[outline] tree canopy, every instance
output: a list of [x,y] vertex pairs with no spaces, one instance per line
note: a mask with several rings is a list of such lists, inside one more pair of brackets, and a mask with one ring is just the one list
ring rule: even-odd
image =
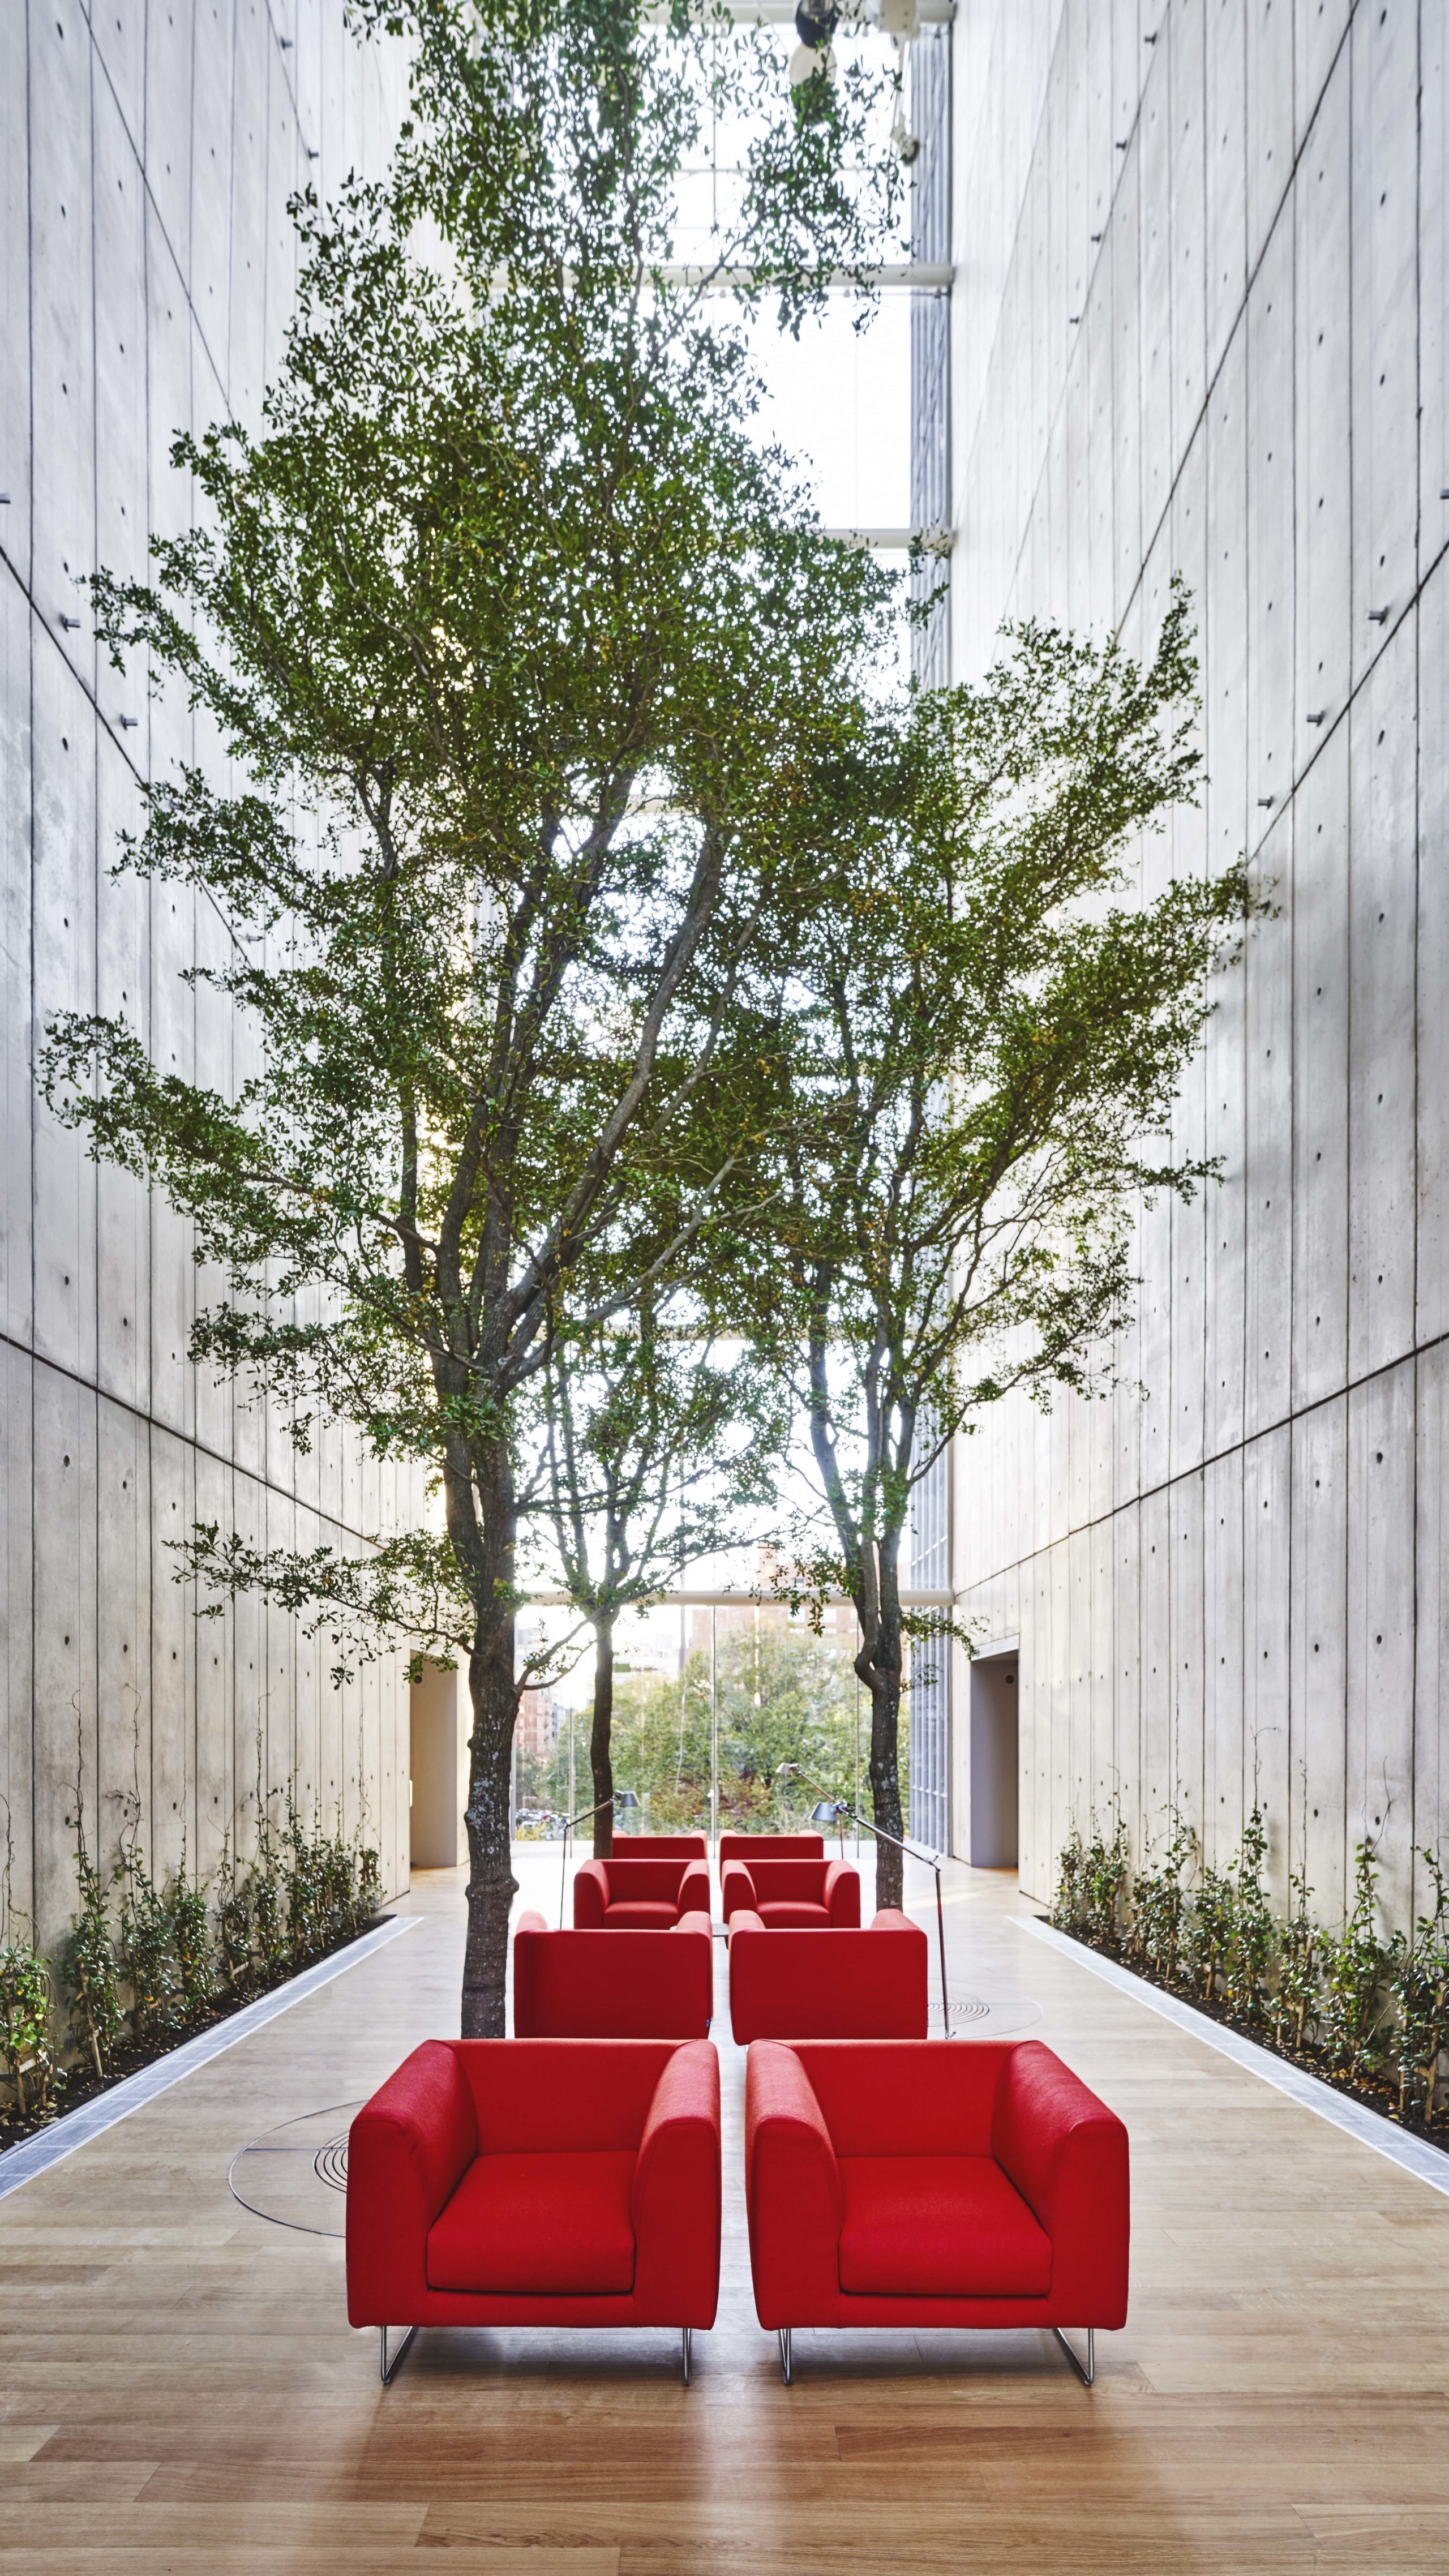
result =
[[[1165,1188],[1189,1196],[1213,1168],[1169,1143],[1172,1099],[1211,1005],[1211,975],[1233,953],[1249,908],[1245,872],[1175,877],[1147,900],[1131,880],[1135,839],[1195,797],[1199,768],[1188,596],[1177,584],[1149,664],[1034,622],[1009,632],[1003,657],[979,684],[916,694],[904,711],[868,719],[843,756],[826,755],[820,792],[799,827],[816,845],[812,900],[790,959],[787,1010],[771,991],[760,999],[760,1062],[780,1095],[762,1121],[775,1253],[753,1327],[793,1380],[810,1444],[824,1517],[800,1534],[798,1591],[848,1590],[860,1613],[860,1676],[872,1693],[871,1785],[876,1821],[899,1836],[897,1727],[904,1637],[949,1626],[942,1612],[903,1613],[901,1559],[914,1493],[942,1450],[1006,1392],[1103,1387],[1133,1290],[1130,1231],[1138,1196]],[[900,1856],[878,1847],[878,1902],[899,1903]]]

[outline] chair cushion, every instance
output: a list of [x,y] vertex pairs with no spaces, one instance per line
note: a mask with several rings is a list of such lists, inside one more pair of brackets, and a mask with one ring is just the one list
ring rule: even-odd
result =
[[629,2207],[637,2156],[631,2152],[486,2153],[471,2164],[427,2236],[427,2279],[431,2288],[479,2293],[585,2294],[631,2292],[634,2280],[635,2246]]
[[783,1929],[818,1929],[830,1927],[830,1916],[825,1905],[804,1899],[760,1899],[758,1905],[758,1913],[766,1928]]
[[838,2254],[841,2291],[864,2294],[966,2296],[1039,2296],[1050,2291],[1052,2243],[994,2158],[982,2156],[875,2156],[838,2159],[845,2207]]
[[672,1929],[677,1919],[676,1903],[657,1900],[633,1899],[610,1903],[605,1912],[605,1928]]

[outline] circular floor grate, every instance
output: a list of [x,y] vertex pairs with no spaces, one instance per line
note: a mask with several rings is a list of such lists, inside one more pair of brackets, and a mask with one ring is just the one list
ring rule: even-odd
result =
[[254,2139],[233,2157],[227,2178],[233,2196],[243,2207],[269,2222],[304,2232],[340,2238],[344,2235],[348,2129],[360,2103],[329,2106],[286,2122]]
[[[950,2029],[954,2033],[995,2039],[1021,2030],[1042,2018],[1043,2008],[1037,2001],[1021,1993],[1008,1992],[994,1997],[952,1996],[950,2004]],[[940,2032],[943,2026],[942,2008],[938,1995],[930,2001],[928,2020],[931,2031]]]
[[348,2131],[343,2131],[324,2145],[318,2152],[314,2160],[314,2168],[319,2180],[336,2192],[345,2193],[347,2184]]

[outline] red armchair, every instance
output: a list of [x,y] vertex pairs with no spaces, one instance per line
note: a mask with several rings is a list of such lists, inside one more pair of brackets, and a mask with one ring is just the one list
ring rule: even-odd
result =
[[711,1912],[707,1859],[643,1859],[616,1854],[607,1860],[591,1859],[575,1871],[573,1913],[574,1929],[670,1930],[689,1912]]
[[551,1930],[542,1914],[528,1910],[517,1919],[513,1953],[513,2029],[516,2038],[702,2038],[707,2035],[713,2010],[713,1951],[710,1919],[704,1912],[685,1915],[673,1928],[674,1938],[659,1940],[652,1931],[621,1930],[605,1941],[596,1930]]
[[[713,2323],[718,2297],[721,2171],[718,2059],[710,2042],[559,2040],[426,2041],[355,2116],[349,2137],[346,2225],[348,2314],[351,2325],[381,2328],[383,2380],[389,2382],[418,2325],[672,2326],[682,2329],[685,2383],[689,2378],[691,2330]],[[409,2330],[389,2365],[388,2326]]]
[[[1094,2374],[1094,2328],[1120,2327],[1126,2318],[1129,2223],[1128,2140],[1122,2124],[1041,2042],[756,2042],[749,2050],[746,2086],[746,2183],[753,2283],[758,2320],[779,2333],[784,2377],[790,2376],[793,2326],[1052,2327],[1087,2385]],[[1066,2341],[1064,2327],[1088,2330],[1085,2366]]]
[[729,1997],[732,2035],[740,2043],[761,2039],[925,2039],[929,1948],[925,1933],[902,1912],[887,1908],[876,1913],[870,1929],[771,1930],[754,1911],[735,1911],[729,1929]]
[[724,1860],[721,1879],[722,1909],[727,1926],[738,1911],[752,1911],[771,1929],[860,1928],[860,1880],[854,1864],[838,1859],[827,1861],[823,1856],[751,1860],[748,1866],[740,1860]]

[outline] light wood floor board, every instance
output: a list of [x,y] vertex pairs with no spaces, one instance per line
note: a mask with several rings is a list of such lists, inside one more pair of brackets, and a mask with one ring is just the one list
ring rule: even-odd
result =
[[[239,2208],[225,2186],[229,2158],[253,2136],[314,2109],[364,2096],[420,2036],[456,2030],[462,1898],[451,1875],[415,1884],[419,1930],[282,2016],[0,2205],[0,2576],[393,2576],[441,2562],[456,2576],[930,2576],[1112,2570],[1114,2576],[1331,2569],[1442,2576],[1449,2570],[1449,2202],[1156,2015],[1008,1926],[1019,1899],[1007,1876],[954,1871],[948,1921],[954,1979],[994,1997],[1025,1990],[1043,2009],[1032,2024],[1127,2120],[1133,2147],[1134,2289],[1128,2329],[1099,2339],[1097,2387],[1083,2391],[1046,2335],[797,2335],[797,2384],[787,2391],[751,2306],[740,2180],[743,2060],[718,2024],[726,2104],[726,2244],[720,2322],[695,2340],[695,2386],[680,2388],[676,2339],[664,2334],[422,2334],[389,2391],[378,2386],[375,2338],[346,2328],[341,2243],[277,2228]],[[527,1859],[528,1898],[556,1904],[556,1858]]]

